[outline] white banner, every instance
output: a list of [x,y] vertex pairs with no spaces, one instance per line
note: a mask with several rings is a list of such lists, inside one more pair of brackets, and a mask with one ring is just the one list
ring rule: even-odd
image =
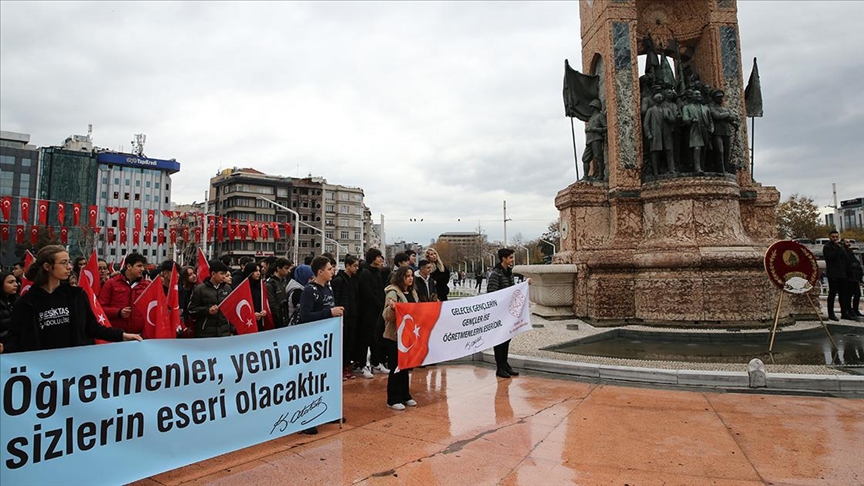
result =
[[397,343],[399,351],[399,369],[405,369],[460,358],[501,343],[531,328],[528,295],[528,283],[524,282],[492,293],[469,298],[442,302],[408,304],[396,303],[397,329]]

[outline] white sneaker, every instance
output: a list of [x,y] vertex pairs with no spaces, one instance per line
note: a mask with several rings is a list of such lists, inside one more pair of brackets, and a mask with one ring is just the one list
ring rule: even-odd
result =
[[387,374],[391,371],[382,364],[375,365],[377,366],[372,367],[372,371],[376,373]]
[[373,374],[372,370],[369,365],[367,365],[362,368],[361,372],[363,377],[367,379],[371,379],[373,378]]
[[409,399],[408,401],[404,402],[405,405],[411,407],[415,407],[417,406],[417,402],[413,399]]
[[405,405],[401,403],[395,403],[397,404],[389,405],[388,403],[388,407],[392,409],[400,411],[405,410]]

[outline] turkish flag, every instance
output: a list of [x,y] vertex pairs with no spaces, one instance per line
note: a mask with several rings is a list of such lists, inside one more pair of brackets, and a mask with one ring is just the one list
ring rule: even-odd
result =
[[24,269],[25,273],[28,268],[35,262],[35,257],[31,251],[26,249],[25,254],[25,258]]
[[94,233],[98,235],[99,234],[101,234],[102,227],[96,227],[94,228],[93,229]]
[[141,209],[135,209],[133,210],[134,218],[134,229],[138,230],[140,232],[142,225],[142,214]]
[[140,243],[140,230],[138,229],[133,229],[132,232],[132,240],[134,245],[139,245]]
[[124,228],[120,228],[119,235],[119,240],[121,244],[126,244],[127,242],[127,230]]
[[261,295],[262,309],[266,314],[263,319],[263,326],[265,330],[271,330],[275,328],[275,324],[269,303],[268,296],[266,289],[266,285],[264,285],[263,278],[260,286],[262,297]]
[[165,238],[164,229],[162,228],[158,228],[157,231],[157,244],[161,246],[165,243]]
[[251,239],[256,240],[260,237],[259,236],[258,223],[256,223],[251,225],[251,232],[250,230],[251,236],[250,234]]
[[4,225],[0,230],[0,241],[8,241],[9,237],[9,225]]
[[47,221],[48,203],[45,201],[37,201],[38,215],[38,222],[43,225],[47,225]]
[[73,203],[72,208],[73,206],[73,226],[78,226],[80,223],[80,219],[81,205],[77,203]]
[[177,238],[177,232],[176,228],[172,227],[169,231],[170,237],[170,243],[172,244],[176,244]]
[[119,208],[119,226],[122,230],[127,228],[127,223],[128,209],[126,208]]
[[189,230],[187,226],[183,226],[182,231],[182,237],[183,241],[188,243],[189,241]]
[[235,236],[239,237],[241,233],[240,228],[240,221],[235,219],[234,222],[234,232]]
[[149,209],[147,211],[147,229],[151,231],[153,230],[155,223],[155,210]]
[[167,298],[167,304],[169,315],[169,323],[171,328],[175,330],[175,338],[177,332],[182,327],[181,322],[179,304],[179,291],[178,289],[179,275],[177,271],[177,265],[173,265]]
[[252,299],[251,289],[248,278],[247,278],[230,293],[219,305],[219,309],[228,320],[235,328],[238,334],[246,334],[258,331]]
[[38,242],[38,227],[36,226],[32,226],[30,230],[30,239],[31,245],[36,245]]
[[265,240],[269,238],[268,230],[269,226],[268,224],[264,223],[261,227],[261,238]]
[[197,265],[196,271],[198,284],[202,284],[210,275],[210,266],[203,251],[199,246],[198,250]]
[[219,219],[218,223],[217,236],[217,241],[222,242],[224,238],[223,217],[220,216]]
[[239,227],[239,231],[240,239],[244,241],[246,240],[248,231],[248,223],[249,225],[248,221],[247,224]]
[[209,216],[208,217],[208,222],[207,239],[210,240],[212,239],[215,232],[215,216],[211,215]]
[[[110,328],[110,322],[100,303],[98,302],[97,293],[94,293],[92,289],[86,286],[82,286],[87,296],[90,308],[98,323],[104,327]],[[96,339],[96,344],[108,344],[108,342]]]
[[[19,292],[19,297],[20,297],[27,293],[30,289],[33,283],[33,282],[26,278],[26,276],[22,276],[21,288]],[[35,257],[28,249],[25,253],[25,260],[24,269],[25,275],[28,268],[35,262]]]
[[61,226],[65,226],[65,203],[63,202],[58,202],[57,205],[57,213],[58,221]]
[[16,228],[16,243],[19,244],[24,244],[24,225],[17,225]]
[[279,224],[273,221],[272,226],[274,233],[274,239],[277,240],[281,239],[281,236],[279,228]]
[[20,200],[21,219],[26,223],[30,222],[29,221],[29,215],[31,200],[29,197],[21,197]]
[[396,303],[395,308],[397,330],[398,370],[407,370],[421,365],[428,354],[429,348],[428,342],[433,328],[440,315],[441,307],[441,301],[421,304]]
[[284,223],[283,223],[285,230],[285,238],[287,239],[292,233],[292,227],[291,223],[286,222]]
[[202,231],[201,227],[197,226],[194,229],[194,239],[196,244],[200,244],[201,243]]
[[90,205],[89,210],[89,225],[90,227],[95,229],[97,226],[97,217],[98,207],[95,205]]
[[60,234],[60,239],[61,243],[66,244],[68,243],[68,228],[64,226],[65,227],[61,227]]
[[152,230],[148,229],[147,228],[144,232],[144,239],[145,243],[149,245],[153,242],[153,237]]
[[11,196],[5,196],[0,199],[0,211],[2,211],[3,218],[7,221],[10,221],[12,198]]
[[90,287],[95,295],[99,295],[101,290],[101,281],[98,266],[98,257],[95,249],[94,249],[85,266],[81,268],[79,278],[78,277],[79,286],[84,287]]
[[233,242],[235,238],[235,226],[232,224],[230,218],[227,222],[227,225],[228,239]]
[[115,240],[115,229],[112,227],[108,227],[107,230],[107,240],[109,244],[113,244]]
[[145,325],[141,336],[146,339],[153,339],[176,338],[176,330],[171,327],[166,299],[161,280],[157,278],[151,281],[145,290],[136,300],[133,305],[133,313],[144,316]]
[[170,219],[174,217],[173,216],[174,212],[170,210],[162,210],[161,212],[165,217]]
[[117,213],[120,208],[119,207],[111,206],[107,206],[106,208],[106,212],[111,215],[113,215]]

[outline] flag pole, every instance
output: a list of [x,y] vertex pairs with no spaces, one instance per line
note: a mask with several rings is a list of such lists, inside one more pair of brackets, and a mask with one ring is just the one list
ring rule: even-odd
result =
[[751,181],[755,181],[754,174],[753,175],[754,167],[754,161],[755,139],[755,117],[751,117]]
[[571,123],[571,130],[573,146],[574,156],[574,160],[576,172],[576,180],[578,181],[580,178],[579,174],[578,159],[577,150],[575,140],[575,130],[574,126],[573,117],[570,117]]

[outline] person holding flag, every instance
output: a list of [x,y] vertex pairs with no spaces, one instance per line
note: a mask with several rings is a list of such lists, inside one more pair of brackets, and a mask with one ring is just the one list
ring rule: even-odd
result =
[[219,260],[209,261],[210,277],[195,287],[191,295],[188,307],[188,311],[195,321],[195,338],[220,337],[232,336],[232,327],[225,315],[220,312],[220,305],[228,296],[231,292],[231,287],[228,281],[228,267]]
[[261,275],[259,263],[252,262],[245,265],[242,275],[243,280],[248,280],[250,288],[252,303],[258,331],[265,331],[264,321],[268,313],[264,307],[264,302],[265,298],[263,296],[264,286],[261,280]]
[[414,273],[410,266],[404,265],[393,272],[389,284],[385,289],[385,306],[382,314],[385,324],[383,337],[388,348],[389,370],[387,389],[387,406],[395,410],[405,410],[406,406],[417,406],[417,402],[412,397],[409,390],[409,370],[398,369],[398,356],[400,348],[404,353],[404,345],[401,341],[401,332],[396,321],[395,303],[415,303],[420,302],[418,295],[414,288]]
[[58,245],[47,245],[39,251],[33,264],[27,269],[26,276],[33,284],[30,291],[16,302],[12,314],[12,324],[5,352],[20,352],[62,348],[94,344],[94,338],[112,342],[141,340],[141,335],[125,332],[121,329],[100,325],[91,309],[85,289],[60,284],[71,275],[73,265],[65,248]]
[[112,327],[118,328],[136,334],[141,333],[144,328],[144,316],[133,312],[133,304],[146,289],[147,283],[144,279],[147,261],[146,257],[137,253],[130,253],[125,259],[123,271],[111,278],[103,285],[98,298],[110,321]]

